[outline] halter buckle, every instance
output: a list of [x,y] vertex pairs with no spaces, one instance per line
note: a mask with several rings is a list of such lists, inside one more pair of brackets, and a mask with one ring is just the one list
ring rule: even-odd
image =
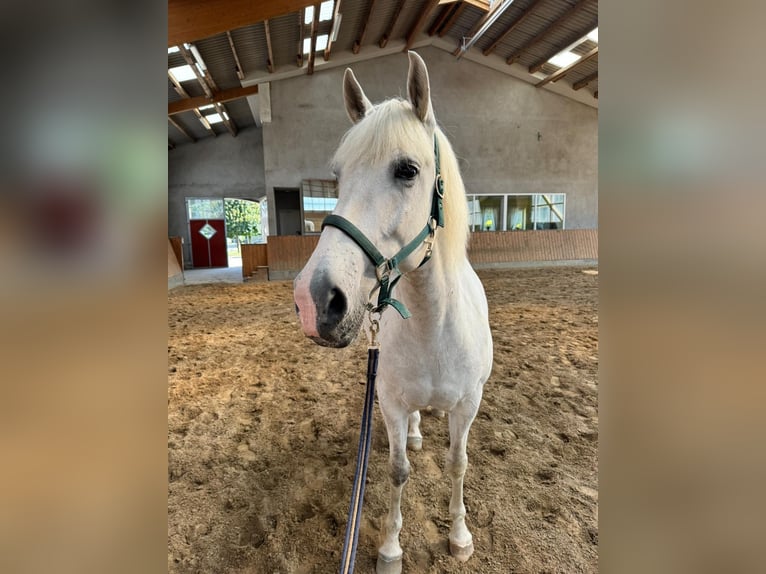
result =
[[436,195],[442,200],[444,196],[444,182],[441,176],[441,174],[437,174],[434,183]]

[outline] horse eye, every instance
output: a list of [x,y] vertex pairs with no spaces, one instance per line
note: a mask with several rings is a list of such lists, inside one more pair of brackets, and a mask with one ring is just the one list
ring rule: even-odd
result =
[[419,174],[419,170],[417,165],[408,161],[399,161],[395,166],[394,174],[396,178],[401,180],[412,181]]

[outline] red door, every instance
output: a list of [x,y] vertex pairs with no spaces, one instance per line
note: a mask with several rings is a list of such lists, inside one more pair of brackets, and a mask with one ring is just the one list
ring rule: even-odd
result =
[[190,220],[191,244],[193,266],[197,268],[212,267],[228,267],[228,261],[226,248],[225,219],[203,219],[201,220]]

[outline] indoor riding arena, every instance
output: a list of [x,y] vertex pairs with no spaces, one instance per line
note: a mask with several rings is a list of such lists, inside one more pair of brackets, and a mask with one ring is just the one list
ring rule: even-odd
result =
[[[598,571],[598,0],[434,1],[381,0],[253,3],[215,0],[204,10],[191,3],[168,0],[169,175],[168,204],[168,571],[179,574],[315,574],[339,571],[355,471],[365,388],[368,343],[364,333],[344,349],[319,346],[304,334],[294,298],[294,280],[319,244],[324,219],[338,207],[340,175],[333,170],[332,157],[352,123],[344,96],[344,72],[349,67],[373,105],[392,97],[417,100],[408,86],[408,49],[417,53],[428,67],[432,113],[452,146],[465,186],[469,236],[467,255],[486,291],[494,361],[467,443],[468,466],[464,477],[465,522],[473,537],[474,553],[465,563],[450,555],[450,478],[447,472],[448,416],[422,411],[422,450],[406,452],[412,467],[401,498],[402,573],[594,573]],[[376,405],[354,571],[374,573],[392,486],[388,439],[380,408]],[[402,360],[381,345],[380,362]],[[390,201],[409,200],[403,192]]]

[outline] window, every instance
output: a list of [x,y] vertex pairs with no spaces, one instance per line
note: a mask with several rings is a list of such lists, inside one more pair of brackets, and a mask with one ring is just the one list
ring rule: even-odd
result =
[[471,231],[500,231],[546,229],[563,229],[565,222],[565,194],[533,194],[529,195],[501,194],[503,195],[468,196],[469,224]]
[[224,206],[223,199],[207,199],[187,198],[188,215],[189,219],[224,219]]
[[303,202],[304,222],[304,233],[321,233],[321,224],[325,217],[333,211],[337,203],[338,189],[336,180],[312,180],[303,180],[301,186]]

